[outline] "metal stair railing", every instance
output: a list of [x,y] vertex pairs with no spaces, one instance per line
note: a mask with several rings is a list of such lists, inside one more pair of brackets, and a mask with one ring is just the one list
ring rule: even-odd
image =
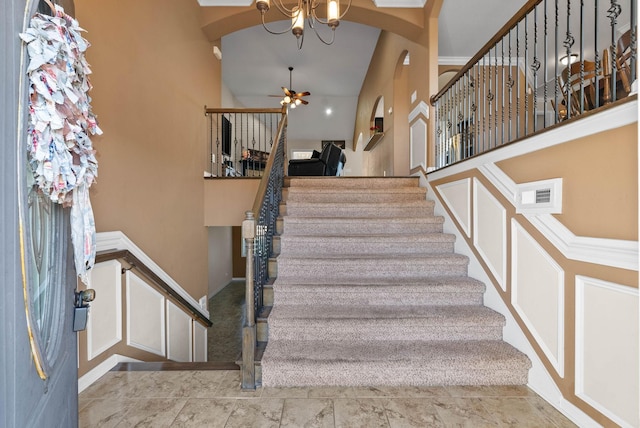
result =
[[246,311],[243,329],[241,378],[241,389],[246,390],[255,390],[256,386],[255,359],[257,341],[256,334],[256,315],[263,306],[263,287],[269,281],[268,270],[268,265],[272,249],[272,240],[276,230],[276,224],[279,213],[279,206],[282,199],[282,189],[284,182],[286,158],[286,141],[287,111],[284,107],[272,150],[265,168],[252,210],[246,212],[246,217],[242,225],[242,233],[246,248],[246,280],[245,301]]

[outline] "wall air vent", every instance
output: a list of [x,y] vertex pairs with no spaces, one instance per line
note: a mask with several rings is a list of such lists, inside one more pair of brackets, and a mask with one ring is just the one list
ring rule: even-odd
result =
[[516,212],[524,214],[560,214],[562,211],[562,178],[518,184],[516,192]]

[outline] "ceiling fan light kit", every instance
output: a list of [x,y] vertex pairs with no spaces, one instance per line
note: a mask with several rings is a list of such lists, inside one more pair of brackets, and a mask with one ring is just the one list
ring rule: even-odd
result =
[[[320,7],[322,0],[298,0],[296,6],[289,8],[284,5],[283,0],[256,0],[256,7],[261,14],[262,24],[266,31],[272,34],[282,34],[289,31],[296,36],[298,48],[301,49],[304,41],[304,28],[306,19],[308,27],[312,29],[320,41],[327,45],[333,44],[335,37],[335,29],[346,14],[350,7],[352,0],[349,0],[347,6],[341,14],[340,0],[324,0],[326,3],[326,17],[318,16],[317,11]],[[265,22],[265,15],[270,9],[272,1],[281,14],[291,21],[291,26],[283,31],[274,31],[268,28]],[[324,39],[318,31],[319,24],[326,25],[331,29],[331,39]]]
[[[289,88],[281,87],[285,95],[280,102],[281,106],[287,105],[291,108],[295,108],[297,106],[301,104],[307,105],[308,101],[304,100],[302,97],[306,96],[311,95],[309,91],[301,92],[296,93],[293,89],[289,89],[292,87],[292,75],[293,67],[289,66],[288,68],[290,76]],[[281,97],[278,95],[269,95],[275,97]]]

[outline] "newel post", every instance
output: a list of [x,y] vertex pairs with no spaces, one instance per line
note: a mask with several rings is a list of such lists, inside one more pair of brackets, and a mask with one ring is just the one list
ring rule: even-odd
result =
[[255,373],[255,361],[256,335],[254,300],[254,249],[255,227],[255,220],[252,211],[247,211],[245,219],[242,223],[242,234],[246,247],[246,281],[245,298],[246,314],[243,326],[242,361],[242,371],[241,390],[256,390]]

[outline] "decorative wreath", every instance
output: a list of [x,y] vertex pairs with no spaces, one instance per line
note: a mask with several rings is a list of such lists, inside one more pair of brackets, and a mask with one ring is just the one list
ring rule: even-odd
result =
[[92,87],[89,79],[90,69],[83,53],[90,45],[81,35],[82,30],[76,20],[65,13],[62,7],[50,4],[56,15],[50,16],[38,13],[32,17],[29,28],[19,36],[26,43],[29,60],[27,71],[30,82],[28,136],[28,158],[36,187],[53,202],[71,207],[71,221],[76,270],[81,279],[86,283],[86,273],[93,266],[95,259],[95,226],[89,195],[89,188],[96,179],[98,165],[89,135],[102,134],[91,108],[88,92]]

